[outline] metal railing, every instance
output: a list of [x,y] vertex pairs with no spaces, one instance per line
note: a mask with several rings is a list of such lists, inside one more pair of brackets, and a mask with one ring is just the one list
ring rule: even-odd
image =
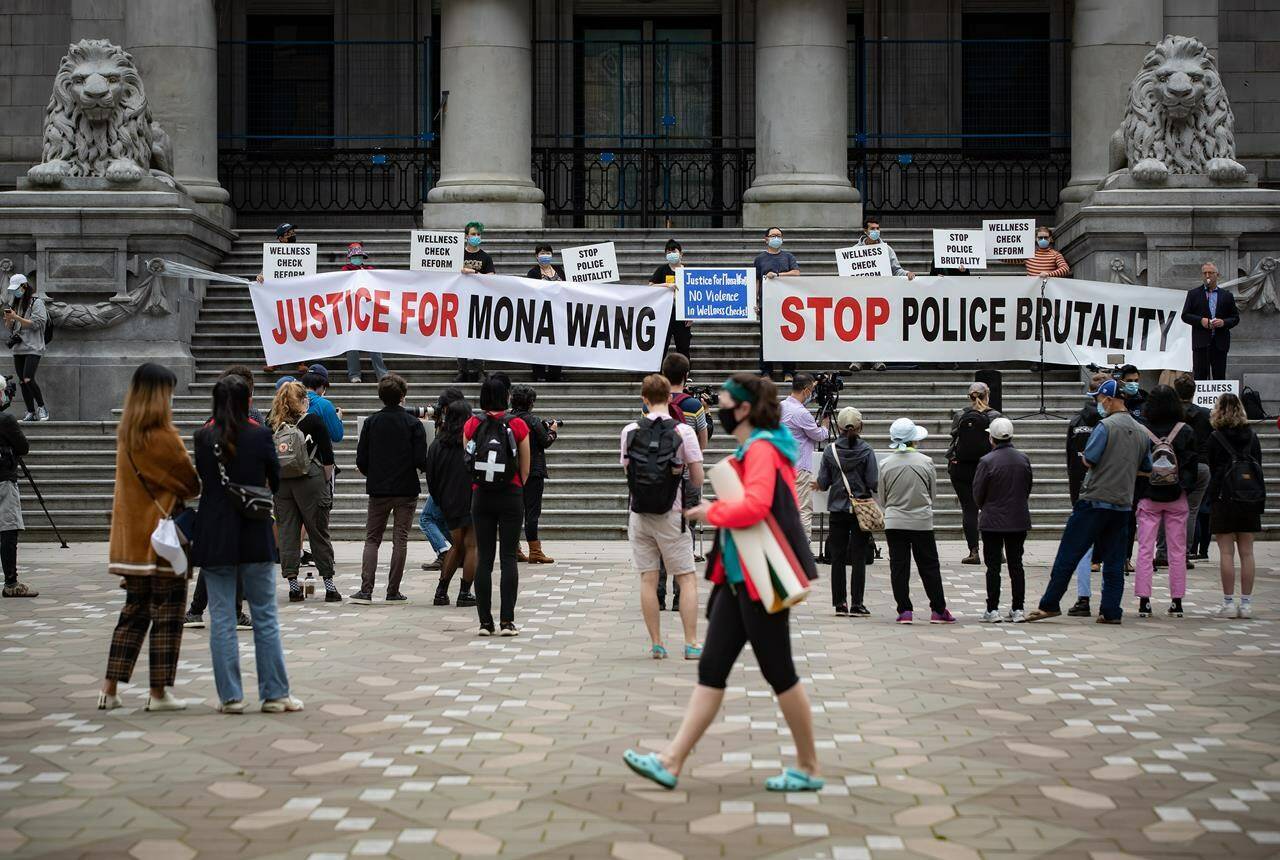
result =
[[848,153],[848,173],[851,181],[860,191],[866,213],[903,212],[936,212],[996,215],[1001,213],[1050,214],[1057,208],[1060,192],[1070,178],[1070,150],[1064,147],[1016,155],[986,154],[956,149],[851,148]]
[[439,168],[437,150],[425,148],[373,149],[220,150],[219,157],[219,181],[231,196],[231,205],[238,211],[248,213],[291,213],[331,211],[353,216],[419,212],[429,190],[434,184]]

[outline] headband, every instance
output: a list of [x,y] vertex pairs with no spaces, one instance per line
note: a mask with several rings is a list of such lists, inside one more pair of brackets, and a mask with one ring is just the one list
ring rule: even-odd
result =
[[757,398],[744,386],[735,380],[730,378],[723,384],[722,389],[728,392],[735,401],[754,404]]

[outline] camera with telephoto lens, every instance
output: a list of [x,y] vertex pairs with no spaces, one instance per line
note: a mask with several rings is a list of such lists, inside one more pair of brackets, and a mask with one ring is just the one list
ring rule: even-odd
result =
[[418,406],[406,406],[403,408],[414,417],[421,420],[434,419],[437,409],[433,406]]
[[544,426],[549,430],[557,430],[566,426],[567,422],[563,419],[557,418],[548,418],[546,419],[542,419]]
[[698,399],[705,407],[712,408],[718,408],[719,394],[720,388],[709,385],[691,386],[685,389],[686,393]]

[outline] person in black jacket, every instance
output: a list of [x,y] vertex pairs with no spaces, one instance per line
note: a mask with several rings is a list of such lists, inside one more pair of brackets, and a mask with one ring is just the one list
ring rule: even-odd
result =
[[[494,274],[496,270],[491,256],[480,248],[483,240],[484,225],[478,221],[470,221],[465,227],[466,243],[462,274]],[[485,371],[484,361],[480,359],[458,357],[457,362],[458,372],[453,382],[478,382]]]
[[3,598],[37,597],[39,593],[17,579],[17,551],[20,532],[25,528],[22,516],[21,500],[18,483],[19,469],[18,459],[30,452],[29,444],[17,420],[8,410],[17,388],[17,382],[0,376],[0,564],[4,575]]
[[517,555],[519,561],[534,564],[552,564],[554,560],[543,552],[538,530],[546,479],[549,475],[546,458],[546,449],[555,443],[560,425],[559,420],[545,421],[532,412],[538,394],[532,387],[520,385],[512,388],[510,415],[524,421],[529,430],[530,454],[530,471],[523,490],[525,536],[530,548],[527,557],[521,549]]
[[[563,266],[552,262],[554,258],[552,246],[546,242],[539,242],[535,249],[537,263],[528,270],[525,278],[547,282],[564,282],[566,278]],[[534,381],[560,382],[564,380],[562,366],[533,365],[532,369]]]
[[407,554],[407,541],[421,488],[417,472],[426,470],[427,460],[426,433],[420,421],[402,407],[408,386],[398,374],[390,373],[378,382],[378,395],[385,408],[366,418],[357,446],[356,468],[366,477],[366,492],[369,497],[366,524],[366,539],[363,552],[361,589],[349,598],[354,604],[371,604],[380,546],[384,537],[388,518],[393,518],[393,544],[385,602],[400,605],[408,599],[399,591]]
[[[871,614],[864,603],[867,546],[873,535],[861,530],[851,499],[874,499],[878,486],[878,465],[874,450],[862,437],[863,421],[860,411],[853,407],[845,407],[837,414],[836,423],[840,436],[823,450],[816,482],[819,489],[828,491],[828,506],[830,529],[828,544],[832,568],[832,598],[836,614],[868,618]],[[846,563],[850,570],[849,582],[845,578]],[[846,584],[850,596],[846,600]]]
[[[1157,530],[1164,525],[1169,546],[1169,568],[1171,604],[1166,613],[1171,617],[1183,617],[1182,602],[1186,589],[1186,551],[1185,542],[1188,493],[1195,487],[1198,457],[1194,431],[1186,421],[1181,401],[1173,387],[1160,385],[1153,389],[1147,400],[1143,424],[1152,441],[1153,451],[1153,470],[1150,477],[1139,477],[1135,496],[1138,533],[1138,549],[1134,592],[1139,596],[1139,618],[1151,616],[1150,602]],[[1166,442],[1177,463],[1172,462],[1162,448]]]
[[291,695],[279,630],[274,583],[275,544],[272,520],[245,518],[233,504],[226,483],[278,491],[280,478],[279,464],[270,431],[248,419],[249,390],[240,377],[228,375],[213,386],[213,420],[195,432],[194,442],[196,469],[201,481],[202,490],[193,537],[192,564],[202,567],[206,576],[210,616],[210,645],[215,682],[222,713],[242,713],[246,705],[241,685],[235,609],[237,578],[242,583],[253,623],[258,689],[264,712],[302,711],[303,703]]
[[1192,326],[1193,373],[1196,380],[1226,380],[1226,363],[1231,341],[1231,329],[1239,324],[1240,318],[1234,295],[1229,291],[1218,288],[1218,271],[1214,262],[1206,262],[1201,266],[1202,284],[1188,291],[1181,316],[1183,322]]
[[444,559],[433,605],[449,605],[448,585],[460,566],[464,573],[456,606],[476,606],[472,588],[478,556],[475,530],[472,518],[472,476],[466,462],[462,430],[472,415],[472,407],[464,398],[449,402],[443,414],[438,432],[428,451],[426,473],[428,490],[444,515],[452,546]]
[[[1066,452],[1070,499],[1073,508],[1078,499],[1087,470],[1083,457],[1085,448],[1094,429],[1102,421],[1094,398],[1087,398],[1080,412],[1071,419],[1067,429]],[[1086,617],[1091,616],[1091,573],[1099,571],[1102,554],[1097,541],[1092,551],[1086,554],[1078,564],[1075,573],[1077,585],[1077,601],[1066,613],[1071,616]],[[1112,378],[1111,373],[1099,372],[1093,374],[1089,382],[1089,390],[1098,390],[1101,385]]]
[[979,461],[991,447],[986,431],[991,421],[1002,414],[989,406],[990,387],[982,382],[973,382],[968,389],[969,405],[953,414],[950,445],[947,452],[948,474],[962,510],[962,525],[969,552],[962,564],[980,564],[979,549],[978,508],[973,497],[973,483]]
[[[1261,516],[1265,503],[1265,486],[1259,489],[1263,502],[1251,503],[1232,498],[1230,474],[1237,458],[1257,464],[1257,473],[1261,475],[1261,444],[1250,424],[1240,399],[1236,394],[1227,393],[1220,396],[1210,416],[1214,430],[1209,449],[1211,474],[1209,494],[1211,500],[1210,529],[1218,544],[1223,600],[1216,613],[1217,617],[1251,618],[1252,614],[1252,593],[1255,575],[1254,537],[1261,529]],[[1240,558],[1240,575],[1241,597],[1239,607],[1234,604],[1235,572],[1234,556],[1238,550]]]
[[[1029,458],[1013,446],[1014,426],[1008,418],[994,419],[988,429],[992,449],[979,463],[973,485],[974,499],[980,510],[979,519],[986,570],[986,611],[981,620],[987,623],[1024,622],[1025,573],[1022,561],[1025,541],[1031,526],[1029,499],[1033,483],[1033,470]],[[1001,564],[1007,559],[1012,592],[1010,613],[1002,619],[999,610]]]
[[[677,291],[677,271],[683,267],[681,244],[673,239],[668,239],[664,247],[665,263],[656,268],[648,283],[652,286],[664,286],[673,291]],[[661,355],[666,356],[670,344],[674,339],[675,351],[691,360],[692,322],[677,321],[676,307],[673,305],[666,338]]]

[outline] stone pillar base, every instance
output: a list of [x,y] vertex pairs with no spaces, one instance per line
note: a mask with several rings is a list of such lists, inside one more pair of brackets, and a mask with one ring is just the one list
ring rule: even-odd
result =
[[540,229],[544,223],[543,192],[530,182],[520,183],[500,181],[454,181],[438,183],[429,193],[423,208],[423,227],[434,229],[461,229],[469,221],[479,221],[487,227]]
[[[142,339],[132,342],[125,348],[116,340],[72,340],[65,331],[59,331],[40,363],[38,379],[52,418],[66,420],[112,420],[114,410],[122,408],[131,376],[141,363],[153,362],[169,368],[177,377],[177,391],[185,393],[195,378],[195,360],[187,344],[173,341],[150,341]],[[21,407],[20,397],[15,403]]]
[[861,225],[862,207],[858,191],[852,187],[847,179],[835,176],[807,176],[800,174],[757,178],[743,198],[743,227],[763,230],[775,226],[785,230],[792,228],[838,228],[855,229]]

